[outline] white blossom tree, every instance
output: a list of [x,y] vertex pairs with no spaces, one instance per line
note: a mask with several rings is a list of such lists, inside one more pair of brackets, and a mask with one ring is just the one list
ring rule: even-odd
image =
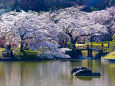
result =
[[75,50],[75,44],[79,37],[83,36],[96,35],[98,34],[99,35],[103,36],[103,34],[107,35],[107,30],[106,26],[95,22],[96,21],[91,20],[89,16],[89,13],[82,12],[78,9],[81,9],[76,7],[70,7],[72,8],[68,8],[56,11],[57,12],[47,12],[39,13],[39,14],[35,12],[23,12],[25,11],[19,12],[12,12],[6,13],[1,16],[0,27],[1,31],[0,33],[10,33],[14,35],[15,37],[13,38],[20,38],[16,41],[21,41],[21,51],[23,48],[23,42],[26,42],[28,39],[29,49],[34,50],[39,50],[47,47],[47,52],[50,53],[51,53],[57,57],[68,57],[70,56],[66,56],[58,47],[59,45],[58,43],[60,35],[67,37],[68,41],[69,41],[74,44],[74,47],[73,47]]
[[106,10],[91,12],[93,13],[88,13],[88,15],[91,21],[96,22],[94,23],[98,23],[107,27],[108,35],[107,39],[108,38],[110,41],[112,38],[112,37],[115,33],[115,7],[110,7],[112,8],[107,8]]
[[57,12],[50,14],[51,17],[53,21],[56,21],[56,23],[60,28],[63,32],[69,36],[71,41],[74,45],[74,49],[75,48],[75,44],[79,37],[86,36],[95,35],[99,34],[98,35],[106,34],[107,32],[107,28],[105,26],[98,23],[94,23],[96,22],[90,20],[88,14],[84,12],[78,11],[80,10],[75,7],[70,7],[72,8],[69,8],[57,11]]

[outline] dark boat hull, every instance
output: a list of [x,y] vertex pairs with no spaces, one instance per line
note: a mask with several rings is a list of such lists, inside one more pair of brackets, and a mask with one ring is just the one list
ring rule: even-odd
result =
[[101,74],[99,73],[94,73],[90,74],[77,74],[74,76],[101,76]]

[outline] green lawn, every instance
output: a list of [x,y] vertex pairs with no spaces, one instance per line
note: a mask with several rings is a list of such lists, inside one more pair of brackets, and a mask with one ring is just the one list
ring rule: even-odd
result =
[[108,42],[111,42],[109,41],[105,41],[107,42],[91,42],[93,43],[89,42],[85,42],[85,44],[77,44],[76,42],[76,46],[79,46],[77,47],[87,45],[92,45],[90,44],[97,46],[101,46],[102,44],[103,43],[104,46],[107,47],[108,47]]
[[86,44],[76,44],[75,43],[76,47],[88,45]]
[[104,57],[106,59],[115,59],[115,51],[113,51],[111,52]]
[[108,42],[111,42],[109,41],[105,41],[107,42],[91,42],[93,43],[89,42],[85,43],[90,45],[93,44],[91,45],[101,46],[102,43],[103,43],[104,47],[108,47]]

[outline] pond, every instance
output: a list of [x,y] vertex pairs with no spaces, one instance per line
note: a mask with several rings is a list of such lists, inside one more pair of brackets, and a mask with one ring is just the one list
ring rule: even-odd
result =
[[[1,62],[0,65],[0,86],[115,86],[115,64],[113,63],[102,63],[101,61],[93,60],[81,60],[77,61],[49,61],[31,62]],[[90,77],[73,77],[70,72],[75,67],[80,67],[78,66],[83,66],[87,67],[95,72],[101,72],[102,76],[100,77],[94,77],[96,78]]]

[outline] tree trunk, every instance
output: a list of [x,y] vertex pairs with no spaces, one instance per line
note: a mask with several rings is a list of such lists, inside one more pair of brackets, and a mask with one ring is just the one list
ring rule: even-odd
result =
[[24,43],[25,42],[21,41],[20,52],[24,52]]
[[76,50],[76,45],[74,43],[71,49],[73,50],[69,51],[66,51],[66,55],[67,54],[73,59],[79,59],[79,55],[82,55],[81,51],[77,49]]

